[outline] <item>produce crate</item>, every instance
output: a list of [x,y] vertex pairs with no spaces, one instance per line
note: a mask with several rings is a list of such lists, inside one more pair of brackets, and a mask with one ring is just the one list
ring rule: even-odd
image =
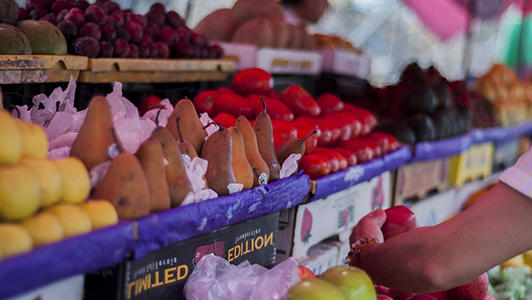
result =
[[87,70],[80,73],[78,81],[89,83],[107,83],[116,81],[125,82],[148,83],[187,82],[210,81],[222,81],[226,79],[231,72],[235,71],[235,64],[229,60],[211,59],[212,60],[204,59],[189,60],[179,59],[143,59],[121,58],[97,58],[95,59],[89,59]]
[[77,80],[81,70],[86,70],[88,65],[88,57],[69,55],[0,55],[0,84],[38,83],[53,82],[69,82],[71,77]]
[[391,203],[391,179],[390,172],[386,172],[368,181],[363,182],[344,190],[315,201],[285,210],[281,211],[279,226],[276,263],[279,263],[289,257],[293,257],[300,260],[305,259],[308,255],[308,250],[314,245],[332,236],[344,234],[352,229],[363,216],[377,208],[388,208]]
[[404,204],[413,211],[420,226],[432,226],[441,223],[461,210],[461,203],[456,198],[457,189],[452,189],[414,202],[408,202]]
[[521,155],[519,145],[519,137],[514,138],[497,143],[496,142],[494,146],[493,163],[493,171],[496,172],[502,171],[514,165],[517,161],[520,155]]
[[175,243],[156,251],[151,252],[138,260],[126,261],[118,265],[95,272],[86,275],[85,292],[85,300],[138,300],[147,299],[154,300],[185,299],[183,289],[187,279],[200,259],[205,255],[211,253],[225,258],[231,263],[236,265],[246,260],[253,264],[257,264],[268,267],[273,267],[275,259],[275,251],[277,236],[278,212],[265,216],[230,225],[187,240]]
[[27,292],[22,295],[16,296],[6,300],[54,300],[61,299],[78,300],[82,300],[83,298],[84,274],[73,276],[59,281],[34,290]]
[[491,175],[493,163],[493,156],[494,148],[492,143],[483,143],[485,144],[474,145],[469,149],[456,156],[451,157],[449,161],[449,185],[460,187],[462,186],[467,182],[482,178],[487,178]]
[[308,268],[316,275],[322,274],[328,269],[336,265],[337,265],[339,253],[340,243],[333,241],[325,241],[317,244],[311,247],[308,252],[308,256],[304,259],[299,262],[299,264]]
[[396,172],[394,181],[395,185],[394,190],[393,205],[400,205],[408,199],[422,199],[428,194],[433,191],[442,191],[448,186],[448,158],[442,158],[428,161],[407,164],[399,168]]
[[355,52],[335,49],[322,49],[321,51],[323,58],[322,71],[330,73],[367,79],[370,73],[371,63],[369,58],[361,54]]

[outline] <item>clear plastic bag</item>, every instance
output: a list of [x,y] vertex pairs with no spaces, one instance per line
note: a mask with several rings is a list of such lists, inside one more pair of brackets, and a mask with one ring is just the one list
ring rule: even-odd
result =
[[286,260],[269,270],[266,268],[256,264],[251,265],[247,260],[236,266],[231,264],[226,260],[213,254],[209,254],[204,256],[198,263],[188,280],[185,286],[185,291],[186,299],[191,300],[278,300],[285,299],[289,288],[300,281],[297,268],[298,264],[296,260],[292,258]]

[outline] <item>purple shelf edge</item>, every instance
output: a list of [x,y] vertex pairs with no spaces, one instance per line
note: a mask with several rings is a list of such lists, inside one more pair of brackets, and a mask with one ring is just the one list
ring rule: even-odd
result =
[[0,299],[4,299],[25,293],[37,288],[71,276],[92,272],[108,266],[116,264],[124,260],[127,254],[132,251],[135,240],[135,223],[125,221],[109,227],[93,231],[89,233],[65,239],[56,243],[38,248],[30,252],[0,260]]
[[207,200],[199,203],[195,203],[148,216],[137,220],[139,235],[138,240],[134,247],[134,259],[139,259],[152,251],[160,249],[174,243],[182,241],[225,226],[276,212],[298,205],[304,201],[310,189],[310,179],[300,171],[298,174],[261,186],[229,195]]
[[447,157],[458,154],[467,149],[472,145],[472,138],[470,134],[458,136],[442,140],[429,142],[421,142],[416,144],[414,153],[412,159],[408,162],[416,162],[432,160]]
[[505,127],[498,127],[483,129],[474,129],[471,133],[472,139],[475,144],[490,142],[497,143],[503,142],[509,139],[514,138],[520,135],[532,133],[532,122],[526,122],[526,123]]

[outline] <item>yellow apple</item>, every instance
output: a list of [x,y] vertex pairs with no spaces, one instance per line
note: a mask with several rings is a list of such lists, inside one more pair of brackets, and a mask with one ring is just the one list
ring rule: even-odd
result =
[[355,267],[343,265],[338,265],[330,268],[323,273],[320,278],[329,282],[341,289],[348,300],[372,300],[376,299],[376,292],[373,284],[369,276],[361,269]]
[[342,292],[339,288],[332,284],[324,280],[320,279],[308,279],[299,282],[290,288],[287,295],[287,300],[347,300],[346,296]]
[[49,212],[44,211],[40,213],[23,221],[22,224],[29,232],[33,241],[34,246],[38,247],[59,241],[64,238],[64,231],[63,226],[57,216]]
[[4,110],[0,110],[0,166],[9,165],[15,164],[19,162],[22,157],[23,149],[22,135],[13,117],[8,112]]
[[56,165],[52,161],[45,158],[40,158],[24,157],[21,161],[22,164],[30,169],[35,174],[38,181],[41,192],[41,207],[48,207],[59,202],[62,195],[61,175]]
[[32,250],[33,246],[32,240],[30,234],[22,225],[13,223],[2,223],[0,226],[0,252],[2,253],[2,257],[5,258]]
[[31,170],[23,165],[16,165],[4,167],[0,167],[0,198],[2,203],[0,210],[0,220],[11,221],[19,221],[31,216],[40,208],[41,202],[41,194],[38,181],[36,177]]
[[118,223],[118,216],[117,212],[115,208],[108,200],[104,200],[92,199],[78,205],[83,210],[89,215],[92,225],[92,229],[97,229],[109,226]]
[[59,171],[61,175],[62,195],[61,202],[66,203],[71,203],[75,204],[83,202],[89,195],[91,187],[89,174],[84,164],[78,158],[72,157],[65,158],[52,160]]
[[59,220],[63,226],[65,237],[70,237],[86,233],[92,231],[92,226],[91,221],[87,213],[77,206],[77,205],[65,203],[61,203],[51,207],[45,210],[55,215]]
[[25,157],[46,158],[48,153],[49,147],[48,137],[46,132],[43,127],[39,125],[31,123],[16,119],[16,123],[22,135],[23,152],[22,156]]

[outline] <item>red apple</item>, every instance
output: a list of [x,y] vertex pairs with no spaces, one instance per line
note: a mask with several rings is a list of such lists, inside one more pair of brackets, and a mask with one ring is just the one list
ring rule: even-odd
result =
[[158,97],[154,95],[150,95],[142,99],[138,106],[139,114],[141,116],[143,116],[149,110],[158,108],[160,105],[162,100]]
[[488,289],[489,283],[489,279],[487,273],[484,273],[478,277],[478,278],[467,284],[450,289],[447,292],[451,299],[462,300],[462,299],[473,300],[484,300],[486,296]]
[[379,285],[375,285],[375,289],[377,294],[380,294],[387,295],[387,294],[389,290],[389,288],[385,286]]
[[235,126],[236,120],[236,119],[234,116],[227,113],[223,113],[223,112],[214,117],[212,120],[218,123],[224,127],[227,128],[234,126]]
[[274,134],[278,134],[286,140],[297,137],[297,130],[291,123],[284,120],[272,120],[272,126]]
[[330,169],[331,169],[330,165],[328,161],[324,156],[320,154],[313,153],[311,154],[304,154],[299,163],[299,168],[312,179],[315,179],[326,175],[330,173]]
[[280,135],[275,133],[273,134],[274,148],[276,148],[280,146],[285,142],[286,142],[286,139]]
[[302,116],[291,121],[291,124],[296,127],[303,127],[307,128],[311,130],[316,130],[316,134],[314,136],[316,140],[320,139],[322,135],[322,132],[315,118],[314,118]]
[[311,154],[314,150],[317,145],[317,141],[316,134],[312,135],[313,136],[308,137],[314,130],[314,128],[306,126],[298,125],[294,125],[297,131],[297,137],[303,139],[307,138],[304,142],[305,146],[305,154]]
[[322,114],[324,112],[336,111],[340,111],[344,108],[344,104],[342,101],[339,97],[332,93],[326,93],[321,95],[316,99],[316,101],[322,110]]
[[316,117],[320,115],[321,109],[314,98],[306,91],[302,87],[295,85],[293,85],[288,87],[279,94],[281,101],[293,112],[295,116],[303,116]]
[[362,134],[366,134],[372,131],[375,126],[377,125],[377,121],[374,115],[370,112],[364,109],[360,108],[348,103],[345,103],[342,112],[350,114],[357,117],[362,120],[363,120],[363,130]]
[[341,140],[337,143],[337,147],[343,148],[347,149],[351,151],[356,155],[357,161],[359,163],[365,162],[370,160],[373,159],[373,158],[375,154],[371,148],[367,146],[364,142],[358,139],[351,139],[349,140]]
[[212,109],[215,98],[219,93],[218,91],[203,91],[199,93],[198,94],[193,100],[194,105],[198,113],[207,113],[212,116]]
[[486,300],[496,300],[496,298],[491,295],[492,294],[487,293],[485,298],[483,299]]
[[408,300],[437,300],[437,299],[427,294],[417,294],[410,297],[406,299]]
[[300,280],[303,280],[312,278],[316,278],[316,275],[308,268],[304,266],[300,265],[298,267],[298,273]]
[[390,288],[386,294],[395,300],[406,300],[410,297],[416,294],[408,292],[406,292]]
[[414,213],[409,209],[406,206],[400,205],[398,206],[394,206],[387,209],[385,211],[387,217],[386,221],[381,229],[385,240],[397,235],[411,230],[419,226]]
[[321,154],[322,155],[327,158],[331,166],[330,172],[333,173],[338,172],[340,169],[340,163],[335,155],[328,151],[328,148],[320,147],[316,147],[313,153]]
[[334,147],[333,149],[347,160],[348,166],[352,166],[356,165],[358,161],[356,156],[353,152],[349,150],[344,148]]
[[394,300],[394,299],[389,297],[389,296],[382,294],[377,294],[377,296],[376,300]]
[[441,292],[426,293],[429,295],[433,297],[437,300],[452,300],[447,293],[447,291],[439,291]]
[[234,92],[241,95],[245,97],[251,94],[260,94],[269,95],[273,87],[273,79],[271,75],[263,69],[257,68],[250,68],[239,71],[235,74],[232,81],[232,88]]
[[220,94],[214,101],[212,109],[212,113],[216,115],[224,112],[229,114],[235,117],[242,115],[249,119],[253,118],[254,114],[253,109],[251,105],[247,99],[241,96],[234,93],[226,92]]

